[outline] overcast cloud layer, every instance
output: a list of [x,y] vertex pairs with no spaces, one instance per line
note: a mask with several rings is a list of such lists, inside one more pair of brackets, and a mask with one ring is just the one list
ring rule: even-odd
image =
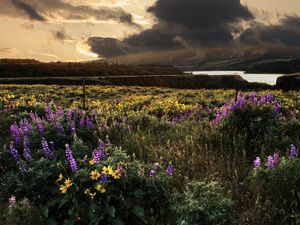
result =
[[[173,50],[194,48],[231,46],[236,47],[244,45],[257,46],[273,44],[280,46],[294,47],[300,47],[300,17],[294,16],[287,16],[279,21],[281,23],[274,25],[266,25],[257,22],[252,12],[238,0],[228,0],[224,1],[216,0],[158,0],[154,5],[148,8],[148,12],[153,14],[157,20],[156,24],[150,29],[145,30],[137,34],[129,36],[121,40],[111,38],[95,37],[91,37],[86,41],[92,51],[103,57],[109,57],[122,56],[128,54],[146,51],[167,50]],[[248,28],[244,27],[246,23]]]
[[112,21],[136,25],[133,21],[133,18],[131,14],[127,13],[120,7],[108,6],[102,5],[95,7],[91,5],[80,3],[74,4],[61,0],[1,0],[0,15],[12,18],[18,18],[25,19],[33,21],[48,22],[58,21],[62,22],[75,21],[91,21],[95,22],[100,21]]

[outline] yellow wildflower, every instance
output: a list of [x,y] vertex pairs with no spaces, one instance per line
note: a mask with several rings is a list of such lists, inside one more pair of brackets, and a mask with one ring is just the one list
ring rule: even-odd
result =
[[121,179],[119,178],[123,175],[122,174],[120,170],[116,170],[112,173],[112,177],[115,179]]
[[68,187],[72,186],[72,180],[68,178],[69,179],[66,179],[64,183],[67,188],[70,188]]
[[92,193],[89,193],[89,196],[92,198],[90,199],[94,199],[94,198],[96,194],[96,192]]
[[93,180],[98,180],[101,175],[97,170],[94,170],[90,172],[90,179]]
[[60,187],[60,191],[63,195],[64,194],[67,192],[68,187],[64,186],[66,185],[61,185]]
[[95,164],[94,158],[93,160],[92,158],[89,162],[90,167],[91,166]]
[[106,190],[103,185],[99,184],[96,186],[96,190],[101,193],[105,193],[106,191]]
[[110,175],[114,172],[113,171],[111,166],[105,167],[105,165],[102,169],[102,172],[107,175]]
[[62,181],[64,177],[63,177],[62,173],[60,173],[57,180],[56,181],[58,182]]
[[84,193],[84,194],[89,195],[90,194],[90,190],[91,189],[87,188]]

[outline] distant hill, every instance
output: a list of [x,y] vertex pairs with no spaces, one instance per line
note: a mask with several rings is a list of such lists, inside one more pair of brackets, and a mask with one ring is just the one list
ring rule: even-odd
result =
[[103,76],[111,76],[134,75],[160,75],[181,74],[182,72],[173,66],[163,65],[152,65],[148,64],[138,65],[128,65],[115,63],[97,62],[73,63],[75,62],[59,62],[45,63],[30,59],[0,59],[0,77],[64,77]]
[[300,48],[292,48],[274,46],[249,47],[213,48],[189,49],[174,51],[149,52],[104,59],[101,61],[110,63],[115,62],[129,64],[127,63],[139,65],[146,62],[151,63],[160,63],[178,66],[176,67],[189,70],[238,70],[245,71],[249,73],[295,73],[300,71]]

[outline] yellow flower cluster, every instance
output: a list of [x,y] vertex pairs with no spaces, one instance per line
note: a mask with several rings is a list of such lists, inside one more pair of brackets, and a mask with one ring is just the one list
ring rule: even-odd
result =
[[65,177],[61,174],[63,173],[60,173],[57,180],[55,181],[59,184],[61,181],[62,183],[61,185],[60,183],[59,189],[62,194],[66,194],[69,187],[70,188],[73,184],[73,183],[71,179],[67,178],[68,179],[64,178]]

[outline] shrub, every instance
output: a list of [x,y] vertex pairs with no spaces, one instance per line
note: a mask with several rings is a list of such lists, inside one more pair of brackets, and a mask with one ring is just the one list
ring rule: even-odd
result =
[[257,199],[255,208],[257,216],[263,218],[262,223],[275,225],[280,224],[289,224],[293,225],[300,224],[300,177],[299,173],[300,167],[300,162],[299,158],[296,158],[297,153],[294,146],[292,145],[290,155],[287,157],[280,157],[276,154],[269,156],[265,163],[259,163],[259,157],[255,161],[255,168],[251,176],[254,193],[256,194]]
[[174,204],[173,209],[177,219],[176,224],[185,225],[216,225],[227,224],[230,220],[230,214],[232,202],[230,198],[225,195],[222,188],[215,182],[200,182],[195,181],[188,183],[182,195],[177,195],[174,199]]

